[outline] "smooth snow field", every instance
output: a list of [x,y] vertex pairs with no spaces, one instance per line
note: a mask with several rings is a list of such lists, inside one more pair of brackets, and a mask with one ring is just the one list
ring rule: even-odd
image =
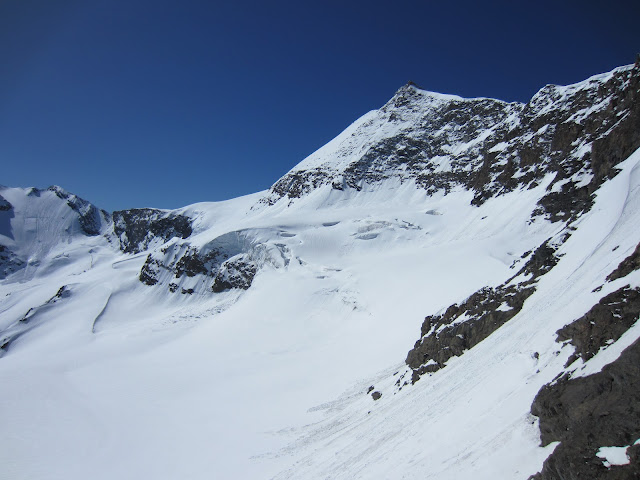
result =
[[[31,254],[28,266],[0,283],[0,330],[18,333],[0,360],[0,478],[11,479],[524,479],[538,471],[555,445],[541,449],[537,419],[528,413],[537,391],[561,372],[573,348],[555,343],[555,331],[586,312],[598,299],[628,283],[640,284],[638,271],[593,291],[637,245],[640,220],[640,152],[620,165],[622,172],[599,189],[594,207],[579,220],[570,238],[559,248],[560,263],[540,280],[536,293],[527,300],[522,311],[485,340],[433,374],[399,390],[394,383],[409,371],[403,361],[419,336],[422,319],[464,299],[483,286],[497,286],[512,276],[522,264],[521,255],[560,233],[565,225],[530,216],[548,183],[491,199],[480,207],[470,206],[472,194],[463,190],[430,197],[409,182],[388,181],[358,192],[333,190],[327,185],[292,203],[259,204],[262,193],[225,202],[196,204],[180,211],[196,219],[191,245],[204,245],[225,234],[255,247],[260,268],[250,289],[215,293],[202,288],[192,295],[168,294],[166,288],[145,286],[137,278],[148,254],[124,255],[103,236],[81,236],[53,194],[34,199],[18,188],[1,192],[17,213],[1,233]],[[585,375],[598,371],[640,335],[637,325],[616,343],[580,367]],[[376,402],[366,393],[370,385],[383,394]],[[63,285],[66,293],[51,301]]]

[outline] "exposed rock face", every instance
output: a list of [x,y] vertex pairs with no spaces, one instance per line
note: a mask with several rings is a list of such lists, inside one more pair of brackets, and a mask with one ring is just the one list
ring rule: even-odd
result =
[[640,268],[640,242],[636,247],[633,253],[622,261],[616,269],[607,277],[607,281],[613,281],[617,279],[625,277],[632,272]]
[[575,347],[575,353],[567,360],[567,367],[580,357],[585,362],[597,354],[600,349],[605,348],[619,339],[640,317],[640,289],[626,286],[604,297],[582,317],[561,329],[557,333],[557,339],[561,342],[568,342]]
[[[424,374],[436,371],[445,366],[446,361],[455,356],[459,356],[482,341],[520,312],[526,299],[534,293],[536,280],[555,266],[558,260],[555,254],[559,243],[554,244],[551,239],[547,239],[534,253],[528,252],[530,256],[526,264],[506,283],[494,288],[485,287],[476,292],[459,305],[455,304],[448,307],[443,314],[426,316],[421,328],[421,337],[407,355],[405,362],[413,370],[411,382],[415,383]],[[557,241],[562,243],[569,237],[566,233],[561,233]],[[523,279],[518,283],[510,283],[517,277]]]
[[245,290],[250,287],[257,272],[257,267],[246,254],[226,261],[222,264],[215,277],[214,283],[212,287],[212,291],[217,292],[236,288]]
[[147,258],[142,268],[139,276],[139,280],[143,283],[149,286],[152,286],[158,283],[158,276],[162,268],[163,268],[163,264],[158,260],[153,258],[151,254],[146,257]]
[[[554,383],[545,386],[535,398],[530,412],[540,419],[541,444],[545,446],[555,441],[561,442],[544,464],[542,471],[530,478],[537,480],[558,480],[635,479],[640,478],[640,445],[633,445],[640,437],[640,341],[636,341],[622,353],[616,361],[604,367],[601,372],[585,377],[575,378],[565,375]],[[626,451],[631,460],[628,465],[606,467],[596,455],[599,449],[607,446],[632,446]]]
[[193,277],[199,274],[209,274],[211,269],[210,263],[215,261],[216,257],[221,253],[217,250],[213,250],[205,255],[200,255],[197,249],[192,247],[189,247],[186,252],[182,255],[176,263],[174,269],[176,278],[179,278],[184,275],[189,277]]
[[[194,277],[203,277],[208,285],[211,291],[218,293],[230,289],[248,289],[252,282],[258,270],[256,258],[261,250],[260,245],[254,243],[247,232],[239,231],[225,234],[202,246],[199,249],[188,244],[178,243],[167,245],[158,251],[149,254],[141,270],[140,281],[149,286],[168,282],[169,291],[174,292],[178,291],[180,281]],[[194,293],[193,288],[185,288],[183,293]]]
[[479,205],[494,196],[521,188],[532,188],[548,177],[548,193],[540,202],[536,215],[544,215],[552,221],[570,220],[591,207],[593,193],[604,180],[616,174],[615,166],[640,146],[640,62],[568,87],[545,86],[525,105],[489,99],[467,99],[430,93],[407,84],[381,109],[362,118],[359,124],[327,146],[332,148],[327,160],[327,151],[311,156],[274,184],[265,202],[273,203],[284,197],[297,198],[326,184],[337,190],[362,188],[390,178],[413,182],[430,193],[441,191],[446,194],[458,186],[474,192],[473,204]]
[[406,358],[407,365],[413,369],[412,383],[416,382],[424,373],[433,372],[443,367],[447,360],[453,356],[460,356],[465,351],[478,344],[519,312],[525,301],[534,291],[533,287],[524,288],[517,286],[503,286],[495,288],[484,288],[473,294],[460,305],[451,305],[444,314],[426,317],[421,328],[422,337],[415,345]]
[[[24,262],[7,246],[0,244],[0,279],[3,279],[18,270],[23,266]],[[0,195],[0,234],[9,236],[10,226],[9,222],[13,215],[13,205]]]
[[[541,276],[545,274],[553,268],[558,263],[558,258],[556,255],[557,248],[569,238],[569,234],[563,231],[555,243],[550,238],[543,242],[533,253],[529,258],[526,263],[516,275],[509,280],[510,281],[521,275],[530,275],[531,277],[526,280],[523,280],[522,284],[529,284],[534,282]],[[530,255],[526,254],[522,258],[526,258]]]
[[9,275],[19,270],[24,266],[24,262],[12,251],[6,246],[0,245],[0,279],[4,279]]
[[[558,264],[557,247],[569,237],[571,223],[592,207],[594,193],[603,182],[617,174],[616,166],[640,146],[640,61],[632,67],[616,70],[610,75],[600,76],[570,87],[545,86],[526,106],[512,108],[506,129],[495,125],[488,135],[474,145],[476,157],[464,158],[460,151],[448,161],[446,174],[416,176],[416,184],[428,189],[443,190],[445,194],[457,185],[474,191],[473,204],[479,205],[493,196],[520,188],[530,188],[546,181],[548,191],[539,201],[533,216],[543,216],[551,222],[563,222],[565,227],[555,241],[548,240],[538,247],[518,273],[499,287],[481,289],[460,304],[451,305],[443,313],[426,317],[421,329],[421,337],[407,356],[406,362],[412,371],[412,384],[428,373],[441,369],[447,360],[476,345],[519,312],[527,298],[535,291],[537,280]],[[542,445],[557,441],[562,442],[547,460],[541,472],[532,477],[537,480],[616,479],[640,478],[640,444],[634,444],[640,437],[640,341],[636,341],[613,363],[594,375],[577,379],[566,373],[539,391],[530,411],[539,417]],[[640,317],[640,289],[627,285],[604,297],[583,316],[557,332],[558,341],[571,344],[576,349],[564,368],[581,358],[585,362],[617,341]],[[600,447],[628,446],[629,465],[606,465],[598,454]],[[640,267],[640,245],[607,278],[607,282],[623,278]],[[463,159],[469,173],[460,173],[454,160]]]
[[131,209],[129,210],[117,211],[113,213],[114,231],[120,242],[120,249],[126,253],[139,253],[145,250],[155,241],[160,244],[174,237],[187,238],[192,234],[191,220],[185,216],[154,209]]
[[[523,106],[519,104],[490,99],[465,99],[422,91],[409,84],[400,89],[392,99],[338,147],[332,162],[289,172],[272,187],[269,201],[274,202],[283,197],[296,198],[326,184],[331,184],[334,189],[341,190],[348,188],[359,190],[365,185],[396,177],[404,181],[413,179],[424,189],[433,193],[439,190],[446,191],[469,182],[472,168],[469,162],[477,159],[486,137],[493,135],[500,131],[505,134],[511,122]],[[380,132],[384,132],[382,139],[375,141],[374,137]],[[444,161],[449,163],[448,167],[442,168]]]
[[5,198],[0,195],[0,212],[7,211],[11,210],[13,208],[11,204]]

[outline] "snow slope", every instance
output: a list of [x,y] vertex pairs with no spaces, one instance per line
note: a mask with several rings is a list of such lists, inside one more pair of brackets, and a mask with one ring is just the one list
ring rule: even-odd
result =
[[[526,303],[521,313],[484,341],[458,358],[453,358],[445,368],[411,386],[398,391],[393,384],[407,367],[396,367],[400,373],[372,376],[334,402],[321,406],[326,416],[324,420],[305,429],[301,438],[287,448],[298,459],[292,468],[276,478],[431,478],[438,479],[487,478],[526,478],[540,469],[542,462],[554,447],[539,448],[538,420],[529,413],[535,394],[561,371],[572,350],[555,343],[555,332],[567,323],[585,313],[597,300],[619,287],[619,282],[610,284],[598,292],[591,291],[604,282],[606,276],[620,261],[621,251],[628,253],[635,248],[638,238],[640,187],[640,150],[625,163],[622,173],[601,189],[593,211],[583,217],[579,228],[561,249],[562,259],[550,274],[540,282],[538,290]],[[622,338],[581,367],[581,374],[594,373],[617,358],[623,349],[639,338],[640,330],[636,325]],[[362,393],[371,382],[383,395],[377,403]],[[636,272],[624,281],[638,287],[640,274]]]
[[[89,207],[73,208],[53,188],[32,196],[28,190],[3,188],[0,193],[12,208],[0,212],[0,243],[24,263],[0,282],[0,425],[0,476],[9,479],[213,478],[220,479],[258,478],[521,479],[537,473],[558,442],[541,448],[538,419],[529,413],[537,393],[561,373],[583,376],[599,372],[640,337],[637,324],[591,358],[565,366],[575,347],[557,342],[556,331],[585,314],[599,300],[623,286],[640,287],[639,271],[609,282],[606,277],[633,252],[640,240],[640,149],[617,165],[618,174],[599,178],[592,206],[560,221],[538,213],[541,199],[561,189],[557,171],[541,170],[536,182],[513,186],[475,203],[478,193],[465,180],[437,190],[425,188],[420,179],[385,165],[385,175],[363,176],[357,187],[334,181],[376,145],[434,115],[438,109],[465,101],[457,97],[432,94],[409,87],[421,101],[402,105],[403,91],[386,106],[358,120],[335,140],[302,162],[269,191],[223,202],[197,204],[172,212],[153,211],[107,214],[92,210],[99,232],[88,233],[79,220]],[[555,241],[557,264],[535,279],[535,290],[515,316],[478,343],[412,384],[412,371],[404,361],[419,336],[423,317],[444,311],[484,287],[496,287],[510,280],[548,238]],[[498,105],[501,113],[476,124],[480,141],[492,138],[499,145],[497,132],[517,126],[514,115],[526,106],[475,98]],[[319,168],[330,177],[291,197],[280,187],[298,175]],[[452,158],[429,159],[445,170],[480,143],[449,145]],[[596,176],[585,167],[570,175],[570,182],[587,184]],[[379,118],[402,117],[409,108],[413,113],[381,128],[369,128]],[[573,86],[555,89],[569,96],[584,90]],[[144,219],[141,243],[134,224]],[[613,73],[586,81],[606,83]],[[535,106],[546,115],[550,105]],[[382,395],[374,401],[370,388]]]

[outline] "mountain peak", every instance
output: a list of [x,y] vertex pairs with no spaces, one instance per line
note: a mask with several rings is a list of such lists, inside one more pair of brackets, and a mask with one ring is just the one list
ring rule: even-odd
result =
[[[521,188],[532,188],[560,167],[563,173],[548,181],[555,183],[570,178],[571,184],[586,188],[584,184],[594,165],[607,165],[604,172],[598,172],[588,190],[593,191],[604,177],[610,174],[612,164],[603,158],[611,149],[602,142],[603,136],[611,135],[611,129],[622,132],[633,128],[638,109],[636,86],[640,77],[638,70],[627,65],[567,87],[544,86],[527,105],[486,98],[465,99],[461,97],[422,90],[410,82],[405,85],[381,108],[365,115],[327,145],[311,155],[273,185],[263,202],[273,204],[284,198],[295,200],[317,190],[351,193],[379,187],[382,182],[411,182],[431,196],[439,191],[445,195],[458,187],[474,193],[474,204],[479,205],[491,197]],[[573,215],[589,203],[565,184],[566,195],[561,208],[564,215]],[[637,135],[627,135],[619,146],[627,156],[640,145]],[[610,115],[609,108],[614,108],[615,116]],[[542,212],[552,214],[549,206]]]
[[420,87],[412,81],[410,81],[398,89],[392,98],[381,108],[401,108],[410,106],[414,107],[427,108],[431,104],[438,104],[442,103],[463,101],[465,99],[459,96],[450,94],[446,94],[425,90]]

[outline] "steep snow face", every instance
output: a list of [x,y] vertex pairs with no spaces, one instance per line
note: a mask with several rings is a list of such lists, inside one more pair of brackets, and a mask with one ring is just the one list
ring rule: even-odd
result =
[[[547,456],[559,468],[577,452],[599,468],[627,468],[610,461],[607,446],[626,446],[631,458],[639,435],[634,422],[620,420],[612,399],[598,399],[598,407],[610,405],[615,428],[589,444],[561,429],[565,420],[555,402],[581,379],[630,373],[626,352],[640,337],[636,315],[639,282],[640,151],[629,150],[638,143],[638,66],[622,68],[571,87],[546,87],[527,105],[433,94],[408,84],[384,107],[361,118],[336,139],[298,165],[268,191],[219,203],[201,203],[173,211],[137,209],[106,215],[56,188],[37,193],[12,188],[0,190],[0,257],[6,266],[0,288],[0,419],[0,461],[6,478],[282,478],[350,478],[517,479],[548,470]],[[81,223],[83,217],[99,219],[99,235]]]
[[3,199],[0,209],[2,213],[2,223],[0,227],[0,234],[5,242],[10,242],[25,251],[33,252],[35,244],[44,244],[41,248],[46,249],[63,242],[67,242],[76,235],[92,236],[100,234],[109,226],[109,215],[76,196],[68,193],[59,187],[54,186],[44,190],[0,187],[0,193]]
[[[96,237],[110,229],[110,216],[84,200],[58,187],[54,186],[44,190],[0,187],[0,252],[0,279],[17,271],[21,271],[23,280],[32,278],[41,267],[45,270],[53,264],[61,265],[72,261],[69,251],[72,245],[106,243],[101,239]],[[86,255],[88,250],[84,249],[78,255]]]
[[[624,277],[606,280],[634,251],[640,240],[636,225],[640,218],[640,150],[619,165],[621,173],[599,189],[593,208],[570,227],[569,238],[563,228],[544,230],[552,238],[565,238],[555,248],[556,264],[529,280],[535,280],[535,290],[516,314],[481,341],[457,355],[448,355],[444,365],[423,372],[420,380],[411,385],[411,369],[400,365],[361,380],[336,400],[318,405],[316,410],[324,413],[324,419],[306,427],[279,455],[289,454],[296,462],[274,478],[380,478],[461,479],[526,478],[542,469],[537,478],[557,478],[558,472],[571,478],[605,478],[612,465],[601,462],[603,445],[631,445],[637,439],[640,419],[628,406],[637,404],[637,359],[640,342],[639,304],[611,299],[620,290],[640,292],[640,269],[630,270]],[[598,314],[587,315],[586,324],[594,343],[590,355],[578,355],[584,344],[576,333],[571,343],[556,333],[593,310],[600,303],[611,308],[611,321]],[[626,472],[618,472],[624,478],[633,478],[638,467],[635,460]],[[501,272],[505,282],[519,269],[517,260],[513,268]],[[453,320],[453,327],[476,321],[472,316]],[[425,291],[438,280],[424,280]],[[618,333],[596,335],[597,328]],[[553,462],[543,468],[543,461],[551,454]],[[536,415],[541,416],[542,444]],[[508,309],[493,306],[493,315]],[[619,328],[616,323],[624,317],[626,327]],[[631,345],[636,351],[625,357]],[[574,381],[583,382],[571,390]],[[504,202],[516,197],[507,194]],[[425,364],[438,365],[439,359]],[[452,307],[442,307],[440,314]]]

